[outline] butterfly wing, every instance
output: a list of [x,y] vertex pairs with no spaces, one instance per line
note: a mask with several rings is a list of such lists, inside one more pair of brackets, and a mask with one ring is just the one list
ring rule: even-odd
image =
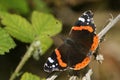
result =
[[[48,59],[44,66],[44,70],[47,72],[58,71],[65,71],[63,70],[69,69],[73,67],[73,65],[77,64],[78,62],[82,62],[82,61],[86,56],[84,51],[82,51],[83,47],[82,49],[83,46],[80,47],[82,48],[78,48],[74,42],[69,38],[67,38],[62,45],[55,49],[55,52],[54,50],[50,57],[48,57]],[[79,53],[81,54],[78,54]]]
[[94,51],[96,48],[98,44],[98,38],[95,32],[95,28],[96,28],[94,24],[93,17],[93,13],[91,11],[87,11],[83,13],[78,19],[78,20],[72,28],[70,32],[69,36],[64,42],[61,46],[56,49],[55,50],[52,54],[48,59],[44,66],[44,70],[48,72],[55,71],[62,71],[68,69],[80,70],[81,69],[85,67],[89,64],[90,60],[90,57],[87,55],[91,52],[89,51]]
[[84,48],[92,51],[93,51],[97,48],[99,39],[98,40],[98,36],[96,34],[96,28],[94,24],[93,18],[93,14],[90,10],[85,12],[78,18],[78,20],[72,28],[69,35],[71,39],[75,42],[77,42],[75,43],[79,45],[77,46],[82,45],[83,45],[87,48]]
[[[93,13],[91,11],[87,11],[83,13],[78,19],[78,20],[72,28],[70,32],[69,37],[73,40],[77,47],[77,49],[78,47],[80,51],[78,52],[79,56],[78,54],[79,58],[81,56],[83,57],[77,61],[79,61],[79,62],[74,64],[72,67],[72,69],[77,70],[79,70],[85,67],[89,64],[90,60],[90,56],[92,51],[93,51],[97,48],[99,39],[98,40],[98,36],[96,34],[96,28],[94,24],[93,17]],[[87,56],[83,56],[82,54],[84,51],[84,55],[85,55]],[[75,63],[71,61],[70,63]],[[81,60],[82,59],[82,62]]]
[[67,66],[68,68],[67,61],[67,54],[66,54],[69,48],[69,46],[64,43],[65,44],[63,44],[58,48],[56,48],[53,52],[49,58],[48,56],[48,59],[44,66],[44,70],[47,72],[57,71],[61,71],[66,70]]
[[[48,57],[47,61],[44,65],[44,71],[48,72],[57,71],[63,71],[66,67],[66,63],[61,62],[65,65],[65,67],[61,66],[60,67],[59,61],[60,59],[61,61],[61,55],[60,55],[58,50],[56,48],[55,52],[54,50],[50,57]],[[58,60],[58,59],[59,59],[59,60]]]

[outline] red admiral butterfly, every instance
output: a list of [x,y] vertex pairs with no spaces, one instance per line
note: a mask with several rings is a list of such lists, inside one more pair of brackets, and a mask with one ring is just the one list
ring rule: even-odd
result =
[[69,69],[75,70],[79,70],[85,68],[90,62],[91,58],[91,54],[98,46],[99,39],[97,35],[96,36],[96,31],[93,19],[93,13],[91,11],[87,11],[85,12],[80,16],[75,24],[72,28],[69,34],[69,37],[65,39],[64,43],[62,45],[55,49],[55,50],[48,59],[44,66],[44,70],[47,72],[58,71],[63,71]]

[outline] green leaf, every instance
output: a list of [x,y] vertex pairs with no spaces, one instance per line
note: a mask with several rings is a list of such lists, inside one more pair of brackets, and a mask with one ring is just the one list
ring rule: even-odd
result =
[[60,27],[62,26],[61,22],[60,22],[51,15],[49,14],[41,13],[34,11],[32,15],[32,25],[35,31],[34,31],[38,36],[41,42],[42,53],[43,53],[52,45],[52,41],[50,37],[51,36],[53,36],[60,32],[62,28]]
[[9,48],[10,49],[15,47],[15,44],[13,40],[9,35],[4,29],[0,28],[0,55],[2,55],[6,53],[4,52],[9,52]]
[[46,1],[40,0],[33,0],[33,2],[34,6],[33,6],[35,10],[38,10],[42,12],[46,12],[49,13],[50,11],[50,10],[47,6],[45,2]]
[[32,42],[34,38],[34,33],[32,27],[32,25],[24,18],[18,15],[5,13],[6,12],[0,12],[0,16],[2,17],[2,25],[3,23],[6,27],[5,28],[8,32],[8,33],[17,39],[22,41],[25,42]]
[[[2,10],[4,7],[4,10],[11,10],[22,13],[23,14],[24,14],[29,12],[29,8],[27,2],[27,0],[0,0],[0,5],[2,6]],[[1,10],[1,6],[0,8]]]
[[20,80],[39,80],[41,79],[37,76],[27,72],[25,72],[22,76]]
[[34,41],[35,40],[40,40],[41,44],[42,54],[52,45],[52,41],[50,37],[55,35],[59,33],[60,32],[62,28],[61,29],[62,24],[50,14],[41,13],[34,11],[32,14],[32,18],[31,20],[32,24],[31,24],[24,18],[18,15],[5,13],[4,12],[0,12],[0,16],[2,19],[2,25],[3,23],[6,27],[5,28],[8,32],[11,35],[17,39],[22,41],[25,42],[30,43]]
[[4,6],[0,3],[0,11],[7,11],[6,7]]
[[34,11],[32,15],[32,24],[36,33],[40,35],[48,35],[53,36],[61,31],[62,28],[60,27],[62,26],[61,22],[56,19],[50,14],[41,13]]
[[40,40],[41,44],[41,55],[45,53],[46,51],[47,50],[48,50],[53,43],[52,39],[48,36],[46,35],[42,35],[39,37],[38,35],[37,40]]

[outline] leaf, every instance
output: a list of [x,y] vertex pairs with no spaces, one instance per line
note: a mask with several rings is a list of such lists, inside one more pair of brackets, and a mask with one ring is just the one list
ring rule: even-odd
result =
[[6,7],[4,6],[0,3],[0,11],[7,11]]
[[50,37],[51,36],[53,36],[60,32],[62,28],[60,27],[62,26],[61,22],[60,22],[52,16],[53,15],[41,13],[34,11],[32,15],[32,24],[35,31],[34,31],[37,35],[39,38],[41,42],[42,53],[44,53],[52,44],[53,43]]
[[41,79],[37,76],[27,72],[25,72],[22,76],[20,80],[39,80]]
[[[22,13],[23,14],[28,13],[29,12],[29,8],[27,2],[27,0],[0,0],[0,5],[3,6],[4,10],[11,10]],[[0,6],[0,8],[1,8],[1,7]]]
[[50,10],[47,6],[45,2],[46,1],[40,0],[34,0],[32,1],[34,5],[35,6],[33,6],[35,10],[40,10],[38,11],[49,13],[50,11]]
[[46,49],[47,51],[49,47],[50,49],[50,45],[51,46],[53,42],[51,38],[49,36],[45,35],[44,36],[42,35],[39,37],[37,37],[37,40],[40,40],[41,44],[41,51],[40,55],[44,54],[46,51]]
[[6,12],[0,12],[0,16],[2,17],[2,25],[3,23],[6,27],[5,28],[8,32],[8,33],[17,39],[23,41],[24,42],[28,42],[26,43],[30,42],[29,43],[33,41],[34,37],[34,33],[32,27],[32,25],[24,18],[18,15],[5,13]]
[[42,54],[52,45],[52,41],[50,37],[55,35],[61,31],[61,28],[62,24],[50,14],[41,13],[34,11],[32,14],[32,18],[31,20],[32,24],[31,24],[24,18],[18,15],[5,13],[4,12],[0,12],[0,15],[2,19],[2,24],[6,25],[5,29],[9,32],[8,33],[17,39],[22,41],[25,42],[30,43],[37,39],[40,40],[41,44]]
[[53,36],[61,31],[61,26],[62,26],[61,22],[60,22],[56,19],[50,14],[41,13],[34,11],[32,15],[32,24],[36,33],[40,35],[48,35]]
[[15,47],[15,44],[13,40],[9,35],[4,29],[0,28],[0,55],[2,55],[6,53],[4,52],[9,52],[9,48],[10,49]]

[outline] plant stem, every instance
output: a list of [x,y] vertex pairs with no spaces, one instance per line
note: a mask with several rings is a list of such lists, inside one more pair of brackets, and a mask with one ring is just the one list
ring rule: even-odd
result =
[[56,72],[51,76],[50,76],[45,80],[53,80],[57,78],[61,72]]
[[120,20],[120,13],[113,21],[111,18],[111,21],[109,23],[103,30],[99,32],[98,37],[99,35],[99,39],[101,39],[108,31],[109,30]]
[[35,46],[35,43],[37,42],[33,42],[30,46],[26,53],[25,54],[20,62],[15,70],[12,74],[9,80],[14,80],[17,76],[24,65],[28,59],[32,56]]

